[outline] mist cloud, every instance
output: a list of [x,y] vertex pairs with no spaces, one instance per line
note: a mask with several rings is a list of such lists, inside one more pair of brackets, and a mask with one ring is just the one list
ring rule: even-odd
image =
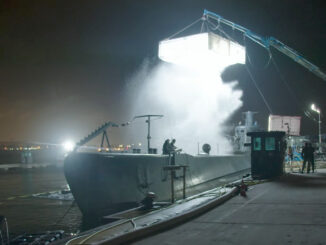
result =
[[[159,153],[165,139],[174,138],[177,140],[177,146],[187,153],[193,154],[197,154],[199,142],[200,148],[205,143],[209,143],[212,148],[211,154],[221,153],[229,153],[231,149],[227,139],[224,136],[223,124],[242,104],[241,98],[242,92],[233,88],[237,82],[224,84],[220,77],[221,69],[191,69],[165,63],[163,62],[151,68],[147,62],[133,78],[130,83],[128,93],[129,98],[133,101],[130,112],[133,116],[148,114],[164,114],[163,119],[155,120],[151,123],[151,147],[158,148]],[[129,134],[132,142],[136,143],[141,142],[145,150],[146,148],[147,126],[144,119],[135,119],[131,125]]]

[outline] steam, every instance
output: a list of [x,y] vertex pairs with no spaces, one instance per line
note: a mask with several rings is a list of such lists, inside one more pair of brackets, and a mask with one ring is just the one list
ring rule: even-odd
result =
[[[210,67],[197,69],[191,69],[170,64],[165,63],[161,63],[150,69],[146,63],[129,84],[129,97],[133,103],[131,107],[131,114],[134,116],[146,114],[164,114],[163,118],[151,121],[151,148],[157,148],[160,153],[164,140],[175,138],[177,147],[182,148],[184,152],[191,154],[197,154],[198,150],[198,142],[200,146],[200,151],[203,144],[207,143],[211,145],[211,154],[222,154],[230,152],[231,148],[229,142],[223,135],[223,123],[229,118],[232,113],[242,105],[241,98],[242,92],[233,88],[236,82],[226,84],[221,81],[220,75],[223,68],[219,69]],[[147,146],[147,126],[144,119],[135,119],[129,129],[130,131],[131,141],[137,144],[141,142],[144,150]]]

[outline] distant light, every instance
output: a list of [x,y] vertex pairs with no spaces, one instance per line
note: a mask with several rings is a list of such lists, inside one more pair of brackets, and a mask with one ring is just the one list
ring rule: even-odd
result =
[[312,110],[318,113],[320,113],[320,112],[319,108],[316,108],[315,104],[312,104],[311,107]]
[[199,34],[161,41],[159,44],[159,58],[166,62],[188,66],[208,66],[225,68],[230,65],[238,63],[245,64],[246,56],[245,48],[237,43],[213,33],[201,33]]
[[73,151],[74,147],[75,147],[75,143],[71,141],[67,141],[62,144],[62,145],[65,151],[70,152],[68,151]]
[[140,147],[142,145],[140,141],[138,144]]

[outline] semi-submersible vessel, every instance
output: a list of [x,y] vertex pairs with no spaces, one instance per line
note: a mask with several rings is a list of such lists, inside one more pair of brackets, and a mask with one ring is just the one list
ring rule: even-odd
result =
[[[173,163],[168,155],[150,154],[114,153],[110,152],[84,152],[76,150],[67,156],[64,163],[64,172],[73,195],[83,215],[87,217],[92,216],[98,217],[131,208],[139,206],[140,201],[145,197],[147,192],[154,192],[157,198],[156,201],[169,201],[171,197],[171,175],[164,168]],[[174,165],[187,165],[185,179],[187,196],[210,189],[250,172],[250,155],[244,146],[248,141],[246,134],[248,132],[257,131],[258,127],[253,122],[253,112],[245,112],[246,117],[245,124],[235,127],[234,143],[235,153],[228,155],[218,155],[214,156],[209,154],[191,155],[182,153],[176,155]],[[183,171],[177,171],[174,175],[175,194],[177,198],[181,196],[183,188]]]

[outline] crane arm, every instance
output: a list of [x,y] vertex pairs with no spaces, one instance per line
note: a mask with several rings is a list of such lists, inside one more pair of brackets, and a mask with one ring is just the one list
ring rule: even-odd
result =
[[253,41],[260,45],[269,51],[271,46],[290,58],[296,62],[309,70],[317,76],[326,81],[326,74],[318,67],[306,59],[302,56],[296,51],[275,38],[271,37],[266,38],[259,35],[242,26],[225,19],[221,16],[215,13],[211,12],[205,9],[203,16],[206,19],[211,18],[218,21],[218,23],[222,23],[235,29],[243,33],[247,37]]
[[272,46],[298,63],[309,70],[317,76],[318,76],[325,81],[326,81],[326,74],[318,67],[303,57],[298,53],[294,50],[273,37],[270,37],[269,40],[270,46]]
[[109,121],[110,122],[107,122],[102,125],[91,133],[76,144],[76,148],[81,146],[85,144],[96,137],[97,136],[104,132],[107,128],[112,127],[119,127],[119,125]]

